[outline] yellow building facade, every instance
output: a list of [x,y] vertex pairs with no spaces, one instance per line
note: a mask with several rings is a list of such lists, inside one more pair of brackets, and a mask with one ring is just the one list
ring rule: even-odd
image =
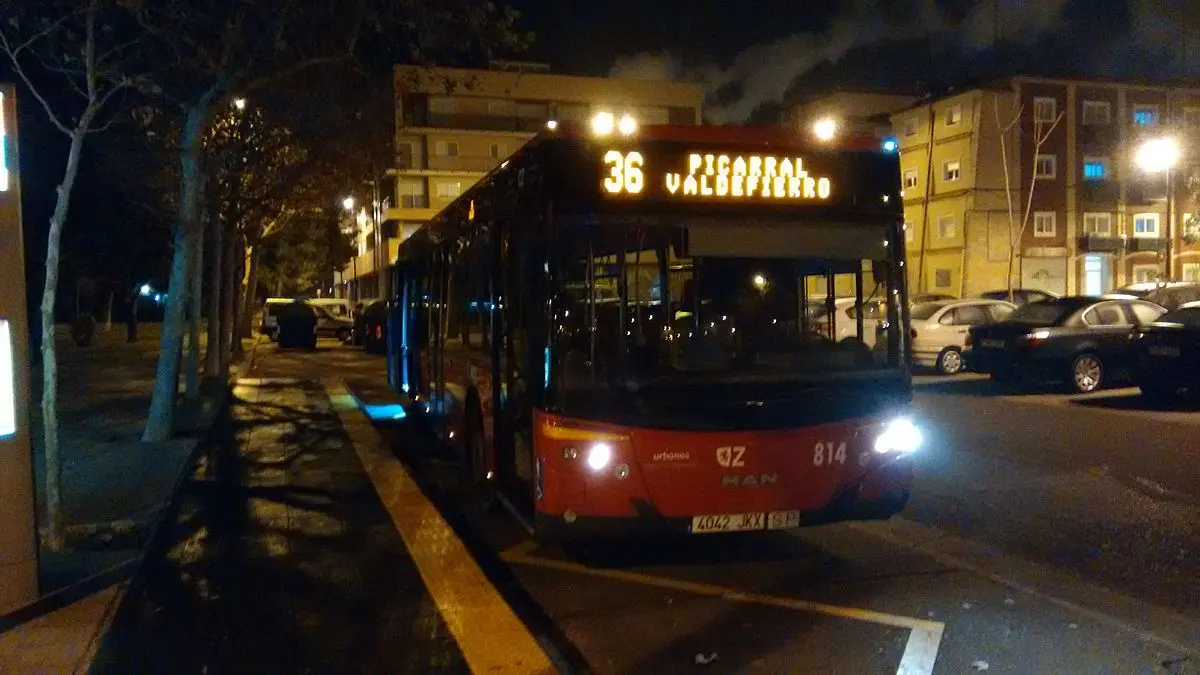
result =
[[395,261],[399,243],[553,121],[584,121],[601,111],[634,116],[640,124],[675,124],[692,125],[700,123],[703,94],[702,85],[556,74],[539,64],[503,62],[486,69],[423,68],[398,65],[394,70],[395,102],[395,164],[381,193],[380,232],[376,235],[370,210],[358,214],[359,256],[343,270],[341,295],[358,299],[386,295],[386,280],[375,273],[374,241],[381,240],[385,267]]

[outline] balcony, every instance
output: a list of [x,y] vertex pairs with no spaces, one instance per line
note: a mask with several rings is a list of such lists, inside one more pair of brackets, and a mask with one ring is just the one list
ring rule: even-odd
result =
[[1123,246],[1122,238],[1109,235],[1086,234],[1079,237],[1078,248],[1080,251],[1092,253],[1111,252],[1116,252],[1121,250]]
[[1079,145],[1085,154],[1094,154],[1104,156],[1113,155],[1119,141],[1119,126],[1114,124],[1106,125],[1079,125],[1078,130]]
[[1138,179],[1128,182],[1127,197],[1127,202],[1131,204],[1144,205],[1152,204],[1165,200],[1167,192],[1165,179],[1160,177],[1156,179]]
[[1118,182],[1111,180],[1084,180],[1079,183],[1079,195],[1082,200],[1093,205],[1104,205],[1108,206],[1115,205],[1119,199],[1120,193],[1120,187]]
[[546,119],[480,114],[430,113],[424,115],[408,113],[404,114],[404,126],[472,130],[536,133],[545,128]]
[[489,156],[457,155],[423,157],[410,152],[402,151],[396,155],[396,168],[401,171],[465,172],[470,173],[486,173],[498,165],[503,159]]
[[1132,237],[1127,239],[1126,251],[1130,253],[1143,252],[1160,252],[1165,250],[1168,242],[1165,238],[1139,237]]

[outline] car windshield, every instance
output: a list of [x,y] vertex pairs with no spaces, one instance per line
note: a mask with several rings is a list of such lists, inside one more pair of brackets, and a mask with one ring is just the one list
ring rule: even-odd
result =
[[1169,323],[1182,325],[1191,328],[1200,328],[1200,307],[1189,307],[1175,310],[1163,315],[1156,321],[1160,323]]
[[1052,301],[1040,301],[1024,305],[1015,310],[1008,318],[1008,322],[1042,325],[1049,326],[1058,325],[1079,308],[1077,305],[1060,303]]
[[911,309],[910,314],[912,320],[917,321],[922,321],[927,320],[933,316],[936,312],[947,304],[943,302],[926,302],[917,305]]
[[[627,391],[649,386],[693,385],[697,383],[775,382],[801,379],[810,376],[899,366],[898,346],[889,357],[887,336],[875,350],[877,320],[888,318],[884,299],[891,297],[888,273],[868,259],[831,260],[805,256],[720,256],[721,242],[703,242],[694,229],[687,240],[693,253],[680,252],[678,228],[647,228],[634,232],[598,234],[593,242],[579,241],[562,265],[566,274],[555,304],[557,350],[562,356],[562,387],[564,392]],[[858,300],[832,315],[814,312],[814,305],[827,300],[830,294]],[[612,249],[611,240],[631,243]]]

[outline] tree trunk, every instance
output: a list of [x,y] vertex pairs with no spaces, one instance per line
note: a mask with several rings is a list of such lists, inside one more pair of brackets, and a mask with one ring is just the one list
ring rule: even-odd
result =
[[202,299],[203,263],[203,247],[204,239],[202,231],[196,238],[192,255],[190,261],[188,304],[188,332],[185,379],[185,398],[195,401],[199,399],[200,347],[199,349]]
[[247,246],[247,258],[246,263],[247,267],[246,280],[240,320],[240,333],[242,338],[249,339],[253,337],[253,322],[256,306],[257,273],[260,255],[260,246]]
[[282,276],[278,276],[275,282],[275,288],[273,297],[283,297],[283,280]]
[[243,343],[243,327],[245,323],[244,317],[248,314],[249,306],[246,300],[245,290],[248,284],[250,272],[251,256],[251,249],[246,243],[246,236],[239,236],[239,244],[241,251],[238,280],[233,289],[233,301],[234,305],[233,322],[232,357],[234,361],[240,361],[245,355]]
[[209,251],[211,255],[209,285],[210,292],[208,306],[206,350],[205,355],[205,369],[206,377],[215,378],[220,375],[220,329],[222,295],[223,243],[224,220],[218,216],[209,223],[210,241]]
[[64,515],[62,509],[61,484],[62,460],[59,447],[57,409],[57,365],[54,316],[59,275],[60,252],[62,232],[68,215],[71,195],[79,166],[82,146],[87,133],[83,131],[76,131],[72,136],[62,183],[58,188],[56,204],[50,222],[47,244],[45,281],[40,308],[42,340],[41,346],[43,377],[43,388],[41,404],[45,466],[46,467],[47,543],[52,550],[60,551],[65,548]]
[[169,284],[169,295],[161,333],[159,358],[149,414],[143,437],[144,442],[162,442],[169,439],[173,431],[185,303],[188,295],[188,262],[201,229],[199,215],[203,176],[201,164],[201,139],[206,126],[208,107],[207,101],[189,108],[181,140],[180,162],[181,166],[179,209],[174,240],[174,251]]
[[232,338],[235,333],[234,325],[235,293],[239,278],[237,271],[239,238],[235,225],[231,223],[228,231],[224,233],[225,245],[222,255],[222,284],[220,288],[221,297],[220,338],[220,372],[226,378],[231,364],[231,346]]
[[106,294],[104,328],[106,332],[112,330],[114,307],[114,291],[110,289]]

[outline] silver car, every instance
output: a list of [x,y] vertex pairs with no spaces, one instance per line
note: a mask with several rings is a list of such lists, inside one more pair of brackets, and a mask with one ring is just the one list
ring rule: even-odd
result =
[[913,352],[915,365],[936,369],[942,374],[953,375],[963,371],[962,353],[968,332],[972,326],[983,325],[1002,321],[1015,310],[1016,306],[1006,301],[983,299],[964,299],[921,303],[913,307],[910,314],[913,333]]

